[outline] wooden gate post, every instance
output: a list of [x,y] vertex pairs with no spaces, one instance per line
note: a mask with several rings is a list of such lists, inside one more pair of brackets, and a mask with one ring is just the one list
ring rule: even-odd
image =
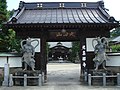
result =
[[84,61],[85,62],[84,58],[87,56],[84,54],[87,54],[83,52],[86,52],[85,48],[82,47],[85,45],[85,40],[83,35],[81,35],[82,32],[78,33],[80,34],[80,37],[79,36],[80,42],[80,58],[81,62],[80,60],[81,66],[80,73],[81,71],[80,75],[80,79],[83,79],[84,73],[85,69],[84,71],[85,67],[83,65]]
[[41,33],[41,72],[44,72],[44,82],[48,81],[47,80],[47,66],[46,53],[46,38],[47,34],[46,36],[46,31],[42,30]]

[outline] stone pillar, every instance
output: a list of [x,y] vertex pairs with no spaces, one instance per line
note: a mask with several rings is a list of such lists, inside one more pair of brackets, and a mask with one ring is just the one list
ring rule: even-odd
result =
[[117,73],[117,85],[120,86],[120,73]]
[[88,85],[91,86],[91,74],[88,74]]
[[39,74],[38,79],[38,85],[41,86],[42,84],[42,77],[41,79],[42,75],[43,74]]
[[85,72],[84,75],[84,81],[87,82],[87,72]]
[[107,74],[103,73],[103,86],[106,86],[106,75]]
[[14,75],[10,74],[9,82],[9,86],[13,86],[13,76]]
[[24,74],[24,86],[27,86],[27,74]]
[[7,62],[4,67],[4,80],[2,84],[4,86],[9,86],[9,64]]

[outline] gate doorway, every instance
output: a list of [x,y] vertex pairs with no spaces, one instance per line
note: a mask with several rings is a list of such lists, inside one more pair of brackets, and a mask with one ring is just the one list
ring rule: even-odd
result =
[[[80,47],[79,45],[75,47],[74,48],[74,43],[76,42],[47,42],[48,53],[47,54],[47,62],[48,60],[47,67],[47,84],[52,85],[50,84],[55,85],[73,85],[80,84],[80,73],[81,69],[80,60],[78,52],[80,52],[80,50],[72,50],[77,48]],[[79,43],[81,42],[77,42],[75,43]]]

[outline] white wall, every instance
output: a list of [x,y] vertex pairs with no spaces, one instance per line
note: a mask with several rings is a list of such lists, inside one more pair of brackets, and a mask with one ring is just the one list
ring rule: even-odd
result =
[[9,67],[22,67],[22,61],[21,57],[9,57],[7,62],[7,57],[0,57],[0,67],[5,67],[3,66],[7,63],[9,63]]
[[[40,45],[40,38],[31,38],[31,40],[33,40],[37,39],[39,41],[39,45],[35,48],[35,52],[40,52],[40,48],[41,50]],[[31,43],[34,47],[36,46],[38,42],[36,41],[35,41]]]
[[[87,52],[95,51],[94,50],[94,49],[92,45],[92,40],[96,38],[86,38],[86,48]],[[98,43],[95,41],[94,44],[94,46]]]

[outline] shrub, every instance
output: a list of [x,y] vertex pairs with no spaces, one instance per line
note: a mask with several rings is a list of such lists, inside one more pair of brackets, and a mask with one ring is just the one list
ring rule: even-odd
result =
[[111,48],[113,52],[119,52],[120,50],[120,44],[116,44],[118,45],[112,45]]

